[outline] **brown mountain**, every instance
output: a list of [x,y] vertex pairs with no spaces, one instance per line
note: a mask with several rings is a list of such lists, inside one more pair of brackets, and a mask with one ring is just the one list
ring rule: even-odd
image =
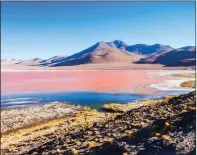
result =
[[44,60],[39,58],[33,58],[35,59],[25,60],[18,63],[15,64],[19,64],[27,66],[37,66]]
[[2,59],[1,61],[1,65],[7,65],[19,63],[23,60],[10,59]]
[[152,45],[142,44],[134,44],[136,45],[131,45],[126,47],[126,50],[130,52],[133,52],[145,55],[148,55],[162,52],[174,50],[175,49],[167,45],[156,44]]
[[[194,46],[189,46],[177,49],[175,49],[167,45],[156,44],[152,45],[142,44],[128,45],[119,40],[115,40],[110,42],[106,42],[102,41],[95,44],[88,48],[81,51],[70,56],[55,56],[51,58],[45,60],[38,58],[33,59],[29,60],[21,61],[13,64],[20,64],[24,66],[71,66],[85,64],[99,64],[103,63],[106,64],[110,63],[123,64],[130,64],[134,63],[139,64],[158,64],[166,66],[194,66],[196,58],[196,51]],[[1,64],[10,64],[5,59]],[[16,61],[12,61],[12,63],[14,62]]]
[[144,58],[151,55],[151,54],[166,51],[172,50],[173,48],[169,46],[165,45],[157,44],[153,45],[139,44],[129,46],[122,41],[118,40],[115,40],[111,42],[106,42],[102,41],[97,43],[90,47],[78,53],[76,53],[66,58],[59,61],[53,62],[47,65],[52,66],[70,66],[83,64],[102,63],[132,63],[137,61],[141,58]]
[[118,62],[123,63],[132,63],[137,61],[141,59],[139,58],[143,58],[143,56],[134,53],[130,53],[121,49],[120,49],[113,47],[104,47],[106,48],[101,48],[94,51],[82,54],[81,54],[78,56],[77,57],[62,61],[58,63],[53,64],[50,66],[70,66],[84,64],[91,64],[108,63],[114,63]]
[[59,62],[60,61],[64,60],[67,56],[65,56],[61,55],[63,56],[59,55],[57,56],[55,56],[48,59],[44,60],[40,62],[40,65],[46,65]]
[[196,51],[195,46],[186,46],[188,47],[184,47],[177,49],[169,51],[165,51],[160,53],[157,53],[147,58],[144,58],[137,62],[138,63],[144,63],[161,64],[167,66],[195,66],[196,64]]

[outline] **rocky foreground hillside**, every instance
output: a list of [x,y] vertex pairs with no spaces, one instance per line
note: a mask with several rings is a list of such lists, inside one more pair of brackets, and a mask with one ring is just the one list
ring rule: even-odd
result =
[[[36,147],[29,147],[29,149],[23,152],[19,152],[22,154],[85,154],[112,155],[128,154],[149,155],[160,155],[189,154],[191,155],[196,153],[196,149],[195,145],[196,139],[195,135],[196,133],[196,107],[195,103],[196,97],[196,92],[191,92],[191,93],[182,95],[175,97],[171,97],[167,98],[161,102],[161,100],[125,112],[119,113],[115,116],[105,121],[99,121],[84,127],[77,127],[63,134],[59,135],[54,134],[50,139],[50,140]],[[9,154],[9,149],[3,149],[4,154]]]

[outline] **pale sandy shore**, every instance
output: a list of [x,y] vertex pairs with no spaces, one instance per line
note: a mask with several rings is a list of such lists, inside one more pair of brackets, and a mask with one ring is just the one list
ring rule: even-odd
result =
[[[32,141],[35,146],[39,144],[50,140],[50,135],[58,135],[64,132],[64,133],[68,130],[72,130],[72,128],[83,126],[88,126],[94,122],[105,120],[113,116],[114,115],[109,115],[104,113],[98,112],[88,107],[84,107],[77,105],[68,104],[60,103],[51,103],[45,105],[33,106],[22,108],[17,108],[2,110],[1,113],[1,149],[5,149],[7,147],[11,145],[19,145],[27,141]],[[37,142],[34,143],[35,139]],[[46,138],[42,137],[46,136]]]
[[48,70],[52,71],[55,70],[179,70],[195,69],[195,66],[187,67],[181,67],[183,66],[177,67],[166,67],[159,64],[143,64],[125,63],[99,63],[97,64],[87,64],[72,66],[63,66],[57,67],[39,66],[26,66],[18,64],[8,64],[10,65],[2,64],[1,66],[1,70],[4,71],[11,71],[36,70],[36,71],[41,70],[41,71]]
[[153,88],[162,91],[179,91],[183,90],[194,91],[194,88],[185,88],[181,86],[182,83],[186,81],[193,80],[195,81],[196,79],[195,74],[195,70],[161,70],[163,71],[159,70],[161,71],[153,71],[146,73],[152,78],[156,78],[160,77],[160,78],[164,77],[168,78],[166,80],[160,83],[153,83],[148,87]]
[[5,133],[11,131],[12,131],[28,126],[36,124],[40,122],[45,122],[54,119],[60,118],[64,116],[67,116],[75,114],[86,109],[86,107],[83,107],[79,105],[74,105],[62,103],[48,103],[50,104],[42,105],[38,105],[30,106],[22,108],[17,108],[7,109],[1,110],[1,133]]

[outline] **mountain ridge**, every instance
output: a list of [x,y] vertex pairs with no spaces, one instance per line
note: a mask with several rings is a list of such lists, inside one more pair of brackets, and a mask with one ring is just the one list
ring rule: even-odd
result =
[[187,46],[183,47],[169,51],[165,52],[157,53],[151,56],[144,59],[142,59],[136,63],[144,63],[157,64],[161,64],[167,66],[192,66],[196,65],[196,47],[194,46]]
[[[113,40],[115,41],[107,42],[101,41],[79,52],[73,54],[69,56],[60,55],[54,56],[48,59],[44,59],[36,58],[28,60],[22,61],[18,61],[16,64],[39,66],[71,66],[84,64],[111,63],[122,63],[151,64],[160,64],[169,66],[178,65],[195,65],[194,60],[195,62],[195,46],[187,46],[180,48],[176,49],[168,45],[164,45],[156,43],[152,45],[144,44],[139,44],[129,45],[124,42],[120,40]],[[177,59],[168,58],[172,56],[171,55]],[[170,60],[173,62],[166,63]],[[173,52],[175,54],[169,54]],[[5,63],[2,60],[1,63]],[[12,63],[16,61],[15,59]],[[184,51],[184,53],[180,51]]]

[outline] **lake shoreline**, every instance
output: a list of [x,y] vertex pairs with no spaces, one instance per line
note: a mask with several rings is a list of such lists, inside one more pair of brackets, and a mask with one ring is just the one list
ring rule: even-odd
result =
[[[13,152],[21,154],[31,152],[36,152],[41,149],[43,153],[44,152],[51,153],[49,148],[45,150],[43,146],[52,146],[55,138],[61,140],[65,135],[66,141],[70,140],[71,142],[65,142],[64,147],[60,142],[59,147],[50,148],[56,152],[58,148],[59,148],[61,152],[73,151],[71,148],[75,148],[78,152],[89,151],[96,146],[101,146],[106,142],[110,143],[117,140],[117,139],[113,137],[113,130],[116,128],[109,128],[111,125],[115,125],[118,121],[122,122],[129,121],[125,118],[131,118],[133,125],[135,121],[139,122],[139,126],[137,128],[140,131],[148,126],[150,127],[153,122],[161,117],[160,119],[165,119],[167,112],[171,119],[167,118],[168,122],[173,124],[173,120],[180,118],[179,113],[187,113],[188,110],[192,112],[195,108],[195,92],[190,93],[173,97],[167,98],[163,100],[148,101],[142,106],[138,107],[138,106],[123,112],[124,113],[117,113],[99,112],[95,110],[87,108],[80,107],[81,111],[70,116],[63,114],[62,117],[52,119],[48,122],[41,122],[28,127],[19,129],[1,136],[2,140],[2,152],[6,153]],[[96,140],[90,141],[89,138],[92,139],[96,135],[103,132],[100,132],[108,127],[111,134],[110,138],[105,137],[105,135],[100,135],[104,136],[103,141],[98,141]],[[128,134],[126,129],[123,129],[125,131],[123,135],[120,135],[119,131],[116,131],[116,137],[124,137]],[[79,134],[82,132],[86,137],[86,142],[81,142]],[[23,108],[27,110],[26,114],[33,110],[32,108],[36,108],[38,112],[37,106],[29,108]],[[47,112],[47,109],[53,108],[54,104],[41,106],[43,107],[48,106],[45,112]],[[154,114],[150,111],[154,111],[158,115],[149,115],[152,117],[148,118],[146,113]],[[66,105],[57,103],[57,107],[64,107],[69,108]],[[137,132],[136,127],[132,127],[131,129],[130,129],[132,133]],[[71,140],[73,136],[67,137],[70,135],[78,135],[73,142]],[[87,147],[84,151],[84,145],[91,145],[91,147]],[[11,112],[11,110],[9,115],[17,114],[17,112]],[[70,143],[73,143],[75,147],[69,147]],[[165,113],[161,112],[162,108],[160,107],[164,108]],[[21,115],[23,119],[28,119],[22,115]],[[126,117],[126,115],[129,115],[132,114],[132,116]],[[105,125],[105,128],[101,128],[101,126]],[[76,105],[71,105],[69,106],[76,107]],[[63,149],[65,148],[69,149],[67,151]],[[80,143],[75,144],[78,140]],[[136,119],[133,120],[135,114]],[[144,121],[140,119],[144,117]],[[75,107],[73,111],[77,110]],[[186,106],[182,106],[183,103]],[[56,111],[59,108],[55,108]],[[138,114],[143,116],[137,116]],[[144,122],[141,125],[140,122]],[[124,128],[124,125],[120,124]],[[32,117],[34,115],[29,115]],[[87,144],[90,142],[92,144]],[[91,131],[89,134],[89,130]]]
[[56,92],[34,93],[18,94],[2,95],[1,106],[1,110],[7,109],[11,109],[22,108],[33,106],[45,105],[49,103],[59,103],[57,102],[63,103],[67,105],[71,104],[75,105],[88,106],[94,109],[101,110],[102,105],[114,103],[125,104],[129,102],[137,102],[145,100],[150,100],[161,99],[169,95],[177,95],[190,92],[195,89],[182,89],[184,90],[174,91],[162,91],[158,92],[153,95],[140,93],[127,93],[105,92]]
[[[84,105],[89,101],[88,93],[94,93],[99,95],[91,96],[93,102],[97,104],[106,103],[116,102],[123,103],[130,101],[137,100],[141,100],[135,97],[137,95],[141,95],[143,99],[148,99],[142,96],[152,96],[152,99],[159,98],[156,96],[161,96],[171,95],[167,93],[171,91],[177,92],[177,94],[193,91],[195,89],[181,87],[181,83],[186,81],[196,79],[193,77],[176,76],[182,73],[187,74],[192,74],[195,72],[190,70],[178,71],[149,70],[131,71],[119,71],[121,70],[113,71],[100,71],[97,70],[93,71],[81,71],[41,72],[25,72],[26,74],[22,73],[10,72],[3,73],[2,80],[2,93],[1,95],[3,99],[10,99],[10,103],[6,101],[6,104],[14,106],[14,107],[34,104],[45,103],[56,101],[65,102]],[[35,98],[35,100],[31,99],[24,100],[24,99],[13,101],[21,96],[24,97]],[[83,95],[79,98],[74,100],[75,96],[81,95],[79,94],[83,92],[86,97],[83,102]],[[4,101],[2,101],[2,107],[6,107]],[[73,93],[73,99],[67,94],[70,94]],[[134,96],[134,99],[129,96],[130,94]],[[51,99],[50,100],[51,96],[56,96]],[[88,103],[87,103],[87,106],[92,106]],[[39,97],[41,97],[41,101],[39,101]],[[18,92],[13,93],[14,90]]]
[[[172,147],[176,150],[179,146],[173,146],[174,140],[182,142],[182,138],[187,140],[182,146],[187,146],[187,141],[191,140],[190,145],[194,147],[194,138],[193,126],[196,106],[194,101],[196,100],[195,92],[186,93],[182,90],[189,91],[195,90],[188,88],[182,88],[180,82],[193,78],[193,74],[185,71],[184,74],[178,75],[180,71],[167,72],[162,71],[146,72],[142,71],[132,72],[125,71],[119,76],[115,73],[117,76],[108,83],[102,85],[102,88],[110,88],[115,84],[114,91],[122,85],[130,87],[123,87],[115,94],[110,92],[102,94],[90,92],[84,99],[84,91],[81,95],[71,93],[70,98],[79,101],[83,100],[86,105],[88,101],[97,107],[93,109],[88,106],[74,104],[66,104],[58,102],[62,96],[68,99],[69,94],[50,93],[44,97],[44,102],[50,104],[39,104],[31,106],[17,108],[3,109],[1,122],[2,126],[1,135],[1,151],[6,154],[31,154],[37,152],[42,152],[46,154],[64,153],[77,154],[89,153],[93,152],[98,154],[102,149],[107,155],[110,151],[105,146],[116,148],[115,143],[122,148],[127,152],[138,152],[138,144],[132,145],[133,141],[142,140],[141,136],[145,130],[149,131],[152,126],[156,122],[161,121],[162,127],[161,131],[154,132],[150,135],[148,134],[147,140],[142,142],[144,145],[153,138]],[[132,95],[132,91],[128,94],[121,94],[128,100],[123,100],[126,104],[117,104],[117,99],[120,99],[120,95],[121,90],[131,90],[130,85],[135,92],[140,88],[144,91],[147,92],[153,83],[161,88],[166,88],[171,91],[157,91],[156,95],[139,93],[140,95],[136,96]],[[36,103],[36,96],[21,96],[16,97],[7,99],[7,104],[18,106],[27,103]],[[175,131],[170,128],[164,133],[166,121],[168,126],[177,126],[177,130],[180,126],[178,124],[189,118],[184,127],[192,124],[192,133],[187,133],[181,137],[177,134],[178,130]],[[107,99],[114,97],[115,105],[108,106],[103,110],[114,111],[112,112],[103,112],[95,110],[100,107],[105,103],[99,104],[96,99],[103,99],[102,95]],[[24,85],[28,86],[28,82],[32,81],[33,78],[38,85],[40,83],[40,79],[35,80],[37,78],[28,75],[18,74],[20,77],[13,82],[23,82],[24,76],[27,76],[27,80]],[[101,74],[103,72],[96,72],[89,83],[85,83],[88,87],[95,84],[102,77],[106,77]],[[70,73],[65,75],[84,75],[89,76],[94,72],[76,72]],[[135,73],[142,78],[148,78],[142,86],[140,81],[134,77]],[[51,76],[57,80],[55,74],[44,74],[48,78]],[[116,80],[121,81],[127,80],[125,82],[116,84]],[[46,101],[50,95],[52,103]],[[132,98],[132,104],[128,99],[129,94]],[[6,80],[12,80],[11,73]],[[192,151],[191,149],[185,149],[186,153]],[[111,76],[107,71],[108,81]],[[130,78],[125,79],[125,75],[129,75]],[[41,82],[51,83],[48,81],[41,80]],[[15,87],[12,82],[10,89]],[[36,76],[43,74],[29,74]],[[176,80],[172,82],[165,82],[169,80]],[[140,99],[145,101],[134,102]],[[6,98],[0,102],[5,103]],[[126,147],[121,145],[126,142]],[[157,93],[163,93],[161,97]],[[81,84],[75,81],[74,81],[75,84]],[[115,96],[105,96],[113,94]],[[163,96],[176,95],[168,97]],[[162,144],[158,149],[164,146]],[[126,151],[125,147],[130,149]],[[97,88],[97,84],[93,87]],[[153,96],[155,100],[151,100]],[[177,79],[180,79],[177,84]],[[81,87],[85,86],[82,83]],[[66,87],[71,89],[71,86]],[[133,82],[131,78],[135,79]],[[125,153],[118,150],[121,153]]]

